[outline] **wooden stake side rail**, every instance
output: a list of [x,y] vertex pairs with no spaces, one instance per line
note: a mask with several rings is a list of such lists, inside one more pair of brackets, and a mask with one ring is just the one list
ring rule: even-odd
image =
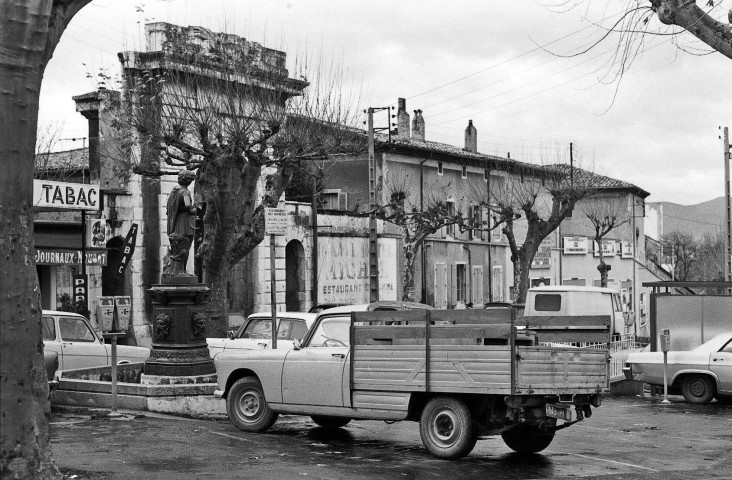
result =
[[[398,312],[356,312],[352,314],[351,337],[351,389],[375,391],[469,393],[510,395],[519,394],[596,393],[608,388],[607,351],[581,349],[570,347],[539,347],[536,340],[543,340],[533,331],[513,328],[515,318],[512,308],[455,311],[433,310]],[[581,321],[577,333],[599,333],[590,329],[590,321],[599,322],[588,317]],[[538,326],[545,328],[540,335],[553,334],[548,322]],[[606,327],[600,322],[598,330],[606,329],[609,340],[609,316]],[[564,322],[560,329],[572,326]]]
[[526,316],[517,319],[517,325],[536,332],[540,342],[550,343],[554,342],[561,343],[608,343],[611,339],[611,316],[549,316],[545,317],[533,316]]

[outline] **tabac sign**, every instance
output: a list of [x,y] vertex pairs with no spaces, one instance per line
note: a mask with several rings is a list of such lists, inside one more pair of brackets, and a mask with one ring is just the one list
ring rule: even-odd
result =
[[35,179],[34,183],[33,206],[40,208],[50,208],[80,210],[100,210],[100,192],[99,185],[61,182],[41,180]]

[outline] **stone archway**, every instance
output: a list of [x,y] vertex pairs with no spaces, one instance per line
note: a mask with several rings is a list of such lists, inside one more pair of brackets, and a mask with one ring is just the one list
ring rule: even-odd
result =
[[304,248],[301,242],[297,240],[292,240],[286,246],[285,254],[286,260],[286,311],[302,311],[305,304],[306,288],[305,284],[306,276],[306,268]]

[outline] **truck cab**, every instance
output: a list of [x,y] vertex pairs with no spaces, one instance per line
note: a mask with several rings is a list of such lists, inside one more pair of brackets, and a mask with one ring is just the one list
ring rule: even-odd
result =
[[524,315],[528,317],[611,316],[611,333],[616,336],[624,333],[624,318],[620,296],[618,292],[609,288],[580,286],[562,285],[558,286],[547,286],[530,288],[527,294]]

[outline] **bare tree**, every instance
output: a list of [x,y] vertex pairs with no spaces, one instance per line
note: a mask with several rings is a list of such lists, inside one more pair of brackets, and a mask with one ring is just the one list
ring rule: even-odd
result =
[[578,201],[588,196],[592,191],[584,182],[574,181],[570,165],[554,165],[549,168],[542,168],[537,165],[520,164],[517,162],[516,167],[497,181],[492,181],[489,206],[493,220],[492,228],[500,228],[508,241],[513,266],[514,302],[524,303],[529,284],[529,271],[535,255],[542,241],[561,224],[563,220],[571,215]]
[[[650,36],[670,37],[679,49],[691,54],[701,55],[716,51],[732,60],[732,8],[727,12],[723,12],[720,8],[722,1],[707,0],[701,8],[696,0],[627,0],[619,13],[608,13],[611,9],[603,2],[593,2],[589,0],[559,0],[547,2],[551,6],[566,10],[576,9],[581,11],[583,17],[589,22],[597,27],[598,36],[586,47],[563,56],[575,56],[584,54],[602,43],[611,42],[617,46],[605,65],[607,69],[602,82],[618,81],[644,48],[646,38]],[[705,49],[682,43],[685,31],[704,44]],[[661,25],[652,22],[655,16]]]
[[415,275],[415,263],[417,250],[422,247],[425,239],[441,228],[455,226],[462,229],[466,221],[466,217],[463,213],[464,196],[458,199],[450,195],[450,185],[437,184],[429,186],[421,199],[414,182],[410,182],[407,174],[390,173],[384,180],[383,188],[387,202],[377,207],[377,216],[382,219],[401,228],[404,257],[404,274],[402,278],[403,293],[402,301],[414,301]]
[[603,196],[594,196],[593,198],[586,201],[580,207],[584,214],[592,225],[594,232],[593,239],[597,246],[599,253],[599,263],[597,268],[600,273],[601,287],[607,287],[608,273],[612,267],[604,262],[603,241],[604,237],[616,228],[622,226],[630,221],[627,202],[614,196],[613,197]]
[[713,235],[705,235],[701,241],[697,241],[697,250],[698,256],[693,268],[693,279],[701,281],[724,281],[725,236],[724,232],[720,231]]
[[0,33],[0,102],[0,168],[3,172],[0,189],[0,259],[0,377],[2,381],[0,392],[0,417],[2,421],[0,432],[0,478],[61,478],[52,460],[48,435],[48,389],[43,364],[40,297],[33,253],[33,225],[32,202],[33,157],[36,142],[40,88],[45,68],[70,20],[90,0],[0,0],[3,23]]
[[664,254],[664,263],[669,263],[672,268],[673,281],[689,281],[694,280],[692,277],[692,271],[698,256],[697,245],[691,234],[675,231],[664,235],[661,240]]
[[163,52],[156,52],[139,68],[131,62],[125,66],[127,95],[119,128],[131,127],[137,137],[129,150],[142,152],[134,158],[136,174],[155,176],[177,173],[180,168],[196,171],[195,202],[205,205],[203,241],[195,254],[204,260],[206,281],[212,289],[211,305],[216,312],[210,335],[225,335],[228,304],[227,287],[230,269],[264,240],[264,207],[275,207],[294,176],[313,171],[312,164],[340,154],[357,153],[365,144],[363,136],[356,133],[355,102],[343,93],[343,69],[337,64],[302,65],[303,71],[313,72],[310,81],[288,78],[285,68],[252,64],[251,57],[236,37],[213,33],[224,38],[204,50],[195,42],[189,41],[181,28],[168,26]]

